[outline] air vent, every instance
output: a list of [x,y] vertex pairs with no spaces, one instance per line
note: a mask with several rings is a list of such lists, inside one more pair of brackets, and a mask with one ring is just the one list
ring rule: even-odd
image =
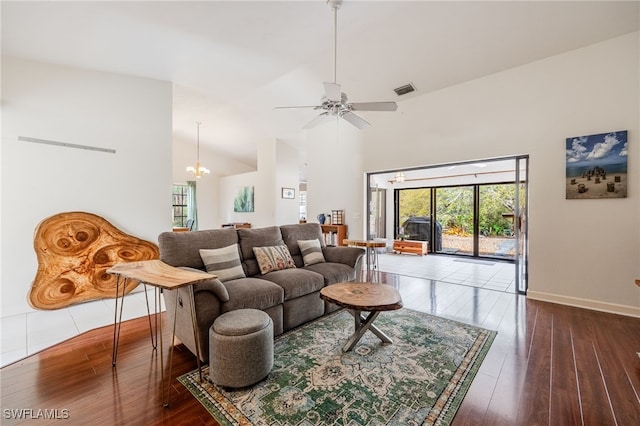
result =
[[395,93],[399,96],[409,93],[413,92],[416,90],[412,83],[408,84],[394,89]]

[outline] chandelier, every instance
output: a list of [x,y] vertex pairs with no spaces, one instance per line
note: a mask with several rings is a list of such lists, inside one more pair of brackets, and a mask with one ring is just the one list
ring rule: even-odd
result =
[[210,174],[210,170],[205,167],[200,165],[199,156],[199,130],[201,122],[196,122],[197,128],[197,159],[195,167],[189,166],[186,168],[186,171],[197,178],[200,178],[201,176]]

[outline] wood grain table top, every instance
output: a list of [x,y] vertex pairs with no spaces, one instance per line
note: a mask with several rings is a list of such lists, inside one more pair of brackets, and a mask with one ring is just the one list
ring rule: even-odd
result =
[[400,309],[403,305],[402,299],[399,293],[394,287],[384,284],[357,282],[347,282],[330,285],[321,289],[320,296],[323,300],[333,303],[348,309],[352,309],[362,311],[383,311]]
[[344,239],[343,244],[350,246],[360,247],[373,248],[377,248],[386,247],[386,241],[374,240],[362,240]]
[[129,279],[133,279],[147,284],[170,290],[216,278],[217,276],[203,272],[193,271],[177,268],[167,264],[158,259],[145,261],[119,263],[108,269],[107,273],[118,275]]

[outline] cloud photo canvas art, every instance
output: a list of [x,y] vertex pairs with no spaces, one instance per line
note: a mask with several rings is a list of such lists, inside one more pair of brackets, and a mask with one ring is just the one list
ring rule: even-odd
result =
[[627,151],[628,147],[627,130],[614,132],[567,138],[566,142],[566,199],[622,198],[627,197]]

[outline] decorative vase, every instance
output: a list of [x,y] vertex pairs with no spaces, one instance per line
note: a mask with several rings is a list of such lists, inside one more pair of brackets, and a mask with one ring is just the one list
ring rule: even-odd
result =
[[322,213],[317,216],[318,221],[321,225],[325,223],[326,217],[324,213]]

